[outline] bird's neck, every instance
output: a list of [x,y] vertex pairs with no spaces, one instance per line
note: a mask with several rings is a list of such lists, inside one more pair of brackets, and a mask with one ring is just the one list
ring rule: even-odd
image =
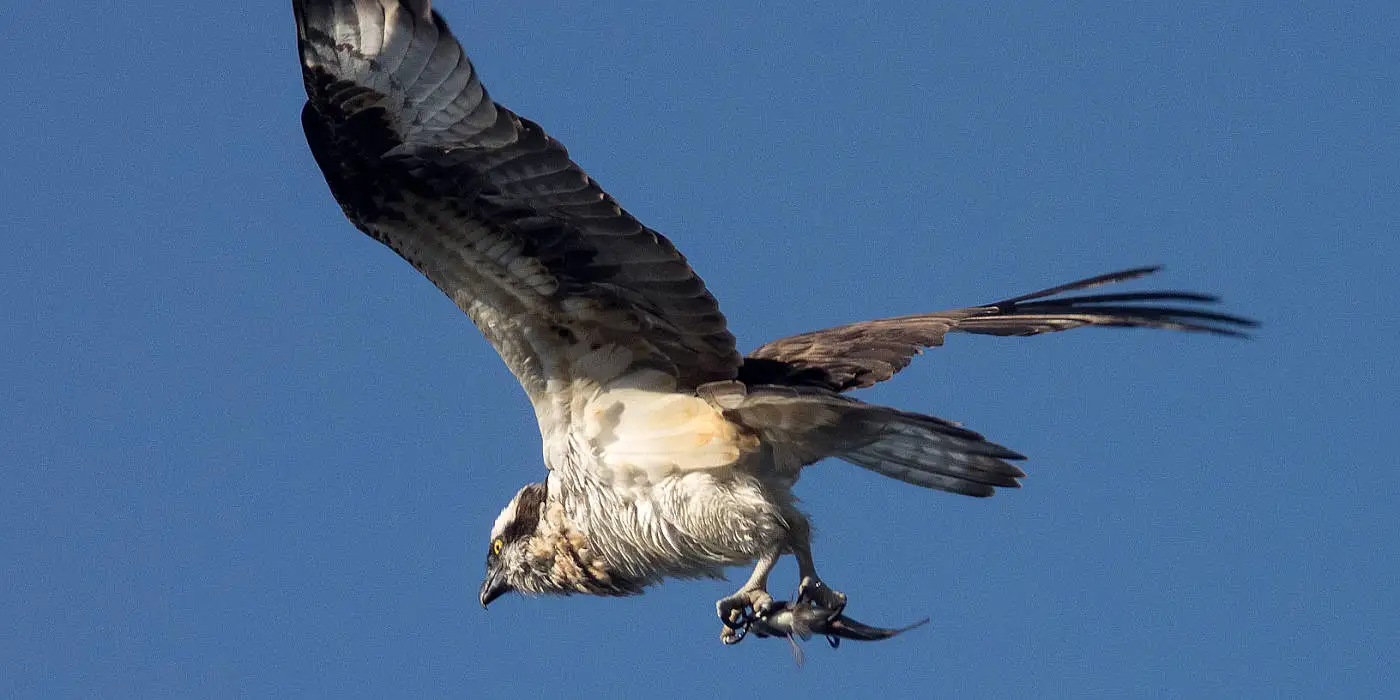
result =
[[601,550],[593,545],[586,531],[570,518],[564,503],[554,499],[555,491],[544,505],[536,532],[531,538],[529,545],[535,573],[546,592],[579,593],[594,595],[628,595],[640,592],[638,588],[619,575],[608,563]]

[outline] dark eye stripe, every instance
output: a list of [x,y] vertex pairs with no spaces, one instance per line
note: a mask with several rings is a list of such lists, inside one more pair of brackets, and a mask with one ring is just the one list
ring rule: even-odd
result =
[[533,534],[537,528],[541,512],[547,493],[545,484],[530,484],[522,490],[517,501],[515,517],[506,527],[501,536],[504,541],[509,543]]

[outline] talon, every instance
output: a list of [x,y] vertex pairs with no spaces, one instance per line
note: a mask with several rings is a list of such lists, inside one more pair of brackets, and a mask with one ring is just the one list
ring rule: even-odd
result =
[[746,616],[742,607],[725,607],[722,602],[719,611],[719,616],[722,622],[727,628],[735,629],[746,625]]
[[798,602],[803,603],[808,603],[825,614],[828,620],[833,620],[843,612],[847,602],[847,596],[832,589],[819,579],[809,576],[803,578],[799,587]]
[[833,617],[840,614],[846,606],[847,602],[847,596],[840,592],[827,588],[829,599],[824,606],[834,611]]
[[718,615],[726,627],[732,629],[747,628],[755,617],[763,617],[771,611],[773,603],[772,597],[765,591],[761,589],[742,591],[720,600],[716,604]]
[[750,617],[742,608],[735,608],[730,610],[727,616],[723,621],[726,627],[732,629],[746,628]]
[[716,604],[717,614],[726,627],[733,628],[738,626],[742,623],[744,616],[743,603],[731,597],[719,600]]
[[747,636],[747,626],[735,628],[727,625],[722,628],[720,635],[721,642],[726,645],[733,645],[742,641]]
[[771,596],[765,596],[764,598],[754,603],[753,608],[754,616],[758,618],[767,618],[773,609],[774,602]]

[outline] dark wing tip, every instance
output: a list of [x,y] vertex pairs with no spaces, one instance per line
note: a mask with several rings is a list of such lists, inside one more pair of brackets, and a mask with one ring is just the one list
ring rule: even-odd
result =
[[1077,322],[1081,325],[1158,328],[1242,338],[1252,337],[1244,329],[1259,327],[1259,321],[1245,317],[1184,306],[1162,306],[1160,302],[1191,302],[1199,304],[1213,304],[1221,301],[1216,295],[1174,290],[1164,290],[1059,296],[1065,293],[1136,279],[1159,271],[1161,266],[1146,266],[1104,274],[1034,292],[987,305],[993,313],[968,319],[960,330],[974,331],[979,326],[994,328],[1000,324],[1014,324],[1017,319],[1031,325],[1031,334],[1056,329],[1032,327],[1036,319],[1052,322]]
[[991,306],[997,306],[1039,299],[1067,292],[1128,281],[1153,274],[1161,270],[1162,266],[1145,266],[1107,273],[1033,292],[998,302]]

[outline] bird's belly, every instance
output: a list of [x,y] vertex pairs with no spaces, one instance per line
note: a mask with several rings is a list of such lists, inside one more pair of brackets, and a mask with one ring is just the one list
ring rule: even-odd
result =
[[723,567],[746,564],[786,542],[787,531],[782,514],[786,499],[778,498],[755,477],[728,469],[672,475],[641,489],[610,489],[612,505],[597,513],[598,532],[590,537],[617,571],[638,579],[721,577]]
[[626,381],[604,387],[570,412],[569,430],[546,444],[553,457],[551,479],[569,483],[550,492],[570,494],[569,518],[586,532],[592,548],[601,553],[611,569],[634,581],[653,582],[666,577],[721,577],[723,567],[747,563],[785,543],[787,535],[783,513],[791,501],[786,485],[764,483],[758,475],[771,472],[759,462],[767,458],[756,435],[727,420],[722,411],[701,396],[667,390],[669,378],[655,379],[653,370],[625,374]]

